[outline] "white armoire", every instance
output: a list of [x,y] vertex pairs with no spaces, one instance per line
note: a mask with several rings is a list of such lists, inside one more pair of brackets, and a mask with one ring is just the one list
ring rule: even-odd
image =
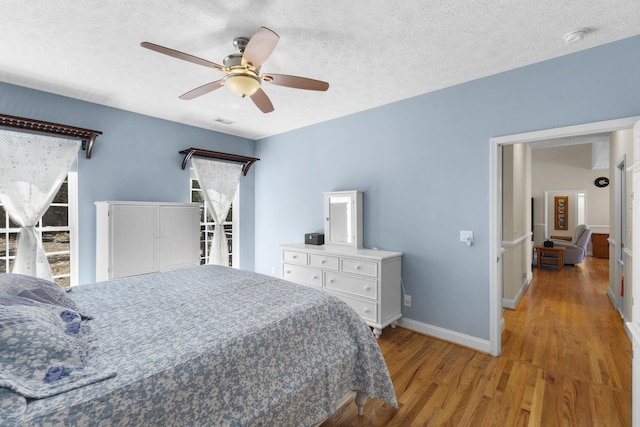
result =
[[200,265],[200,208],[198,204],[190,203],[173,203],[114,201],[96,201],[96,280],[97,281]]

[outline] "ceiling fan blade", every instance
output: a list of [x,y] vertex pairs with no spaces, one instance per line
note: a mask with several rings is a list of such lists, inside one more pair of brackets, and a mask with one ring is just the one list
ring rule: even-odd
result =
[[178,97],[184,100],[190,100],[208,93],[218,89],[224,85],[222,79],[204,85],[187,92]]
[[242,61],[243,65],[250,63],[255,69],[259,68],[272,53],[276,46],[279,40],[279,36],[271,30],[265,27],[260,27],[248,42],[243,54]]
[[251,97],[252,100],[257,107],[264,113],[268,113],[274,111],[274,107],[269,98],[264,91],[260,87]]
[[140,45],[145,48],[152,50],[159,53],[167,55],[172,57],[190,62],[207,67],[220,70],[224,70],[224,67],[220,65],[204,59],[188,54],[169,48],[158,45],[153,43],[147,42],[142,42]]
[[303,77],[279,74],[266,74],[262,76],[264,81],[277,85],[299,89],[322,91],[326,91],[329,87],[329,83],[322,81]]

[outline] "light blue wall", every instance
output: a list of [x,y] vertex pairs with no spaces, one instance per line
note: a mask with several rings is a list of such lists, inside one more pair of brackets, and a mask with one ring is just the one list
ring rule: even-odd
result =
[[[256,154],[263,161],[256,173],[256,271],[269,274],[273,270],[280,271],[280,244],[302,241],[305,233],[323,230],[322,191],[359,189],[364,192],[364,245],[403,252],[403,276],[405,289],[412,297],[412,308],[402,307],[407,318],[483,339],[489,339],[489,177],[489,141],[492,137],[631,116],[640,115],[640,36],[460,85],[295,131],[257,141]],[[475,244],[469,248],[459,241],[459,230],[474,230]]]
[[[11,85],[0,83],[0,113],[36,119],[98,130],[104,133],[97,138],[91,159],[87,160],[81,151],[78,165],[79,187],[79,283],[95,282],[95,200],[123,200],[187,202],[189,198],[189,171],[181,169],[182,156],[178,152],[185,148],[196,147],[253,156],[255,149],[254,141],[98,105]],[[254,202],[254,171],[260,166],[259,161],[241,181],[241,267],[253,270],[254,258],[254,226],[253,222]]]
[[[490,137],[631,116],[640,115],[640,37],[636,37],[475,81],[255,142],[244,139],[152,118],[94,104],[0,83],[0,112],[101,130],[92,159],[79,158],[80,226],[80,282],[93,282],[95,271],[95,201],[112,199],[186,201],[188,197],[188,171],[181,171],[179,150],[192,146],[256,156],[262,159],[241,182],[241,267],[267,273],[280,270],[280,244],[302,241],[304,233],[322,230],[322,191],[356,189],[364,191],[364,246],[403,251],[403,276],[406,290],[412,297],[412,308],[403,307],[405,317],[483,339],[489,339],[489,141]],[[474,230],[476,243],[470,249],[458,242],[459,230]]]

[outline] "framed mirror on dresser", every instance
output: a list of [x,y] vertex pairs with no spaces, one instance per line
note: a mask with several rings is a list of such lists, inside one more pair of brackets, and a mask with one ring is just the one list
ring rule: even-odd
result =
[[324,227],[325,235],[325,243],[329,245],[335,245],[359,248],[363,248],[362,239],[363,230],[362,219],[362,192],[358,191],[341,191],[324,193],[324,209],[325,223]]
[[302,243],[294,243],[282,245],[282,277],[287,280],[328,292],[347,302],[371,326],[376,337],[380,336],[384,328],[390,325],[394,327],[402,316],[401,307],[402,292],[401,265],[402,253],[377,249],[368,249],[363,247],[363,193],[359,191],[324,192],[324,245],[313,245]]

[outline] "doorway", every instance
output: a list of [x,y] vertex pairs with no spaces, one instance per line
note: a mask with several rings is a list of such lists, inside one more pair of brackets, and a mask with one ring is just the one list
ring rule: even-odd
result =
[[[586,214],[587,210],[586,190],[545,190],[544,207],[544,240],[549,239],[553,235],[558,233],[553,226],[553,219],[554,198],[559,195],[568,196],[568,205],[576,207],[569,210],[569,215],[567,219],[567,225],[566,229],[570,231],[575,229],[579,224],[587,224]],[[572,232],[560,232],[569,237],[573,237]]]
[[502,176],[501,157],[502,147],[508,145],[560,138],[582,136],[599,133],[604,133],[633,128],[634,124],[640,120],[640,116],[572,126],[493,138],[490,141],[490,253],[490,352],[494,355],[499,355],[501,351],[502,313],[502,255],[503,249],[501,245],[502,239]]

